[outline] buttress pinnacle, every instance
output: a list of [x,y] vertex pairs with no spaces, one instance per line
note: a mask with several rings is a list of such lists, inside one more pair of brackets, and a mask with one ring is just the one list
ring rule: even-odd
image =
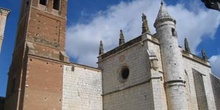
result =
[[184,41],[185,50],[187,53],[191,53],[191,52],[187,38],[185,38]]
[[204,49],[202,49],[201,54],[202,54],[202,58],[205,60],[208,60],[206,53]]
[[149,33],[150,33],[150,32],[147,19],[146,15],[143,13],[142,14],[142,34],[147,33],[145,32]]
[[99,55],[105,54],[104,53],[104,49],[102,41],[100,41],[99,51]]
[[123,45],[125,42],[123,32],[124,31],[120,30],[120,34],[119,45]]

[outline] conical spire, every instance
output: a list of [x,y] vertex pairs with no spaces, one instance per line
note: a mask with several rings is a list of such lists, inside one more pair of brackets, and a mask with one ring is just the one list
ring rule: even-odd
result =
[[150,33],[150,32],[147,19],[146,15],[143,13],[142,14],[142,34],[146,32],[149,33]]
[[125,42],[123,32],[124,31],[120,30],[120,34],[119,45],[123,45]]
[[175,23],[177,22],[170,16],[165,7],[163,2],[161,2],[160,10],[159,10],[156,20],[154,24],[154,27],[156,27],[156,24],[162,20],[166,19],[165,20],[173,21]]
[[168,18],[172,18],[167,11],[162,1],[161,3],[160,10],[159,11],[156,19],[159,20],[159,19]]
[[188,53],[192,53],[191,52],[189,45],[188,40],[186,37],[184,40],[185,51]]
[[102,41],[100,41],[99,51],[99,55],[105,54],[104,53],[104,49]]

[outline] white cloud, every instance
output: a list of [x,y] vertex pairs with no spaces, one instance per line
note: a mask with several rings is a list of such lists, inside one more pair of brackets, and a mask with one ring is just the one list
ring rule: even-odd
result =
[[[122,2],[117,5],[111,6],[108,10],[98,12],[95,16],[91,14],[93,17],[89,23],[85,24],[79,23],[75,25],[68,26],[67,31],[67,41],[66,46],[68,55],[78,60],[78,63],[80,63],[92,66],[96,66],[98,51],[99,41],[103,40],[105,50],[107,51],[114,48],[118,45],[119,31],[121,28],[124,32],[126,41],[127,41],[140,35],[141,33],[141,15],[143,11],[147,16],[150,29],[152,33],[155,33],[155,28],[154,30],[153,24],[156,18],[156,16],[159,10],[161,0],[134,0],[130,2]],[[205,35],[210,35],[212,38],[220,22],[220,16],[217,12],[209,10],[209,11],[202,9],[198,8],[196,12],[193,12],[184,7],[184,5],[178,4],[175,6],[166,6],[171,16],[177,20],[177,33],[178,31],[180,45],[183,45],[183,40],[186,36],[189,40],[189,42],[193,52],[196,52],[196,48],[201,41],[201,37]]]
[[206,37],[208,36],[212,38],[213,38],[215,33],[216,33],[216,29],[217,29],[220,23],[220,16],[218,12],[216,11],[210,10],[206,11],[203,9],[197,9],[197,12],[193,12],[188,10],[182,5],[179,4],[175,6],[169,6],[168,8],[169,12],[177,21],[177,28],[179,35],[180,35],[178,40],[179,40],[180,45],[183,45],[184,38],[188,38],[191,49],[193,53],[199,53],[196,51],[196,47],[200,44],[202,40],[201,38],[206,36]]
[[213,74],[217,75],[220,79],[220,55],[215,55],[213,56],[209,59],[210,63],[211,63],[212,69]]

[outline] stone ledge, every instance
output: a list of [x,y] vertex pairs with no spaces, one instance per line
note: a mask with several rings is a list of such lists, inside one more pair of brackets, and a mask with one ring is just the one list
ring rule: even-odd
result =
[[103,59],[113,54],[117,53],[117,52],[122,50],[136,43],[141,41],[142,40],[142,36],[140,36],[136,38],[131,40],[126,43],[111,50],[101,55],[102,60]]
[[148,41],[153,43],[157,45],[160,45],[159,41],[155,39],[158,39],[154,36],[156,35],[147,34],[149,33],[145,33],[129,41],[124,44],[117,47],[99,56],[98,58],[104,59],[112,55],[125,49],[129,48],[134,45],[140,42],[140,43],[144,44],[142,43],[147,40]]
[[186,51],[182,51],[182,55],[183,57],[194,61],[198,63],[208,67],[211,68],[210,63],[209,65],[209,61],[203,59],[196,55],[189,53],[184,52]]

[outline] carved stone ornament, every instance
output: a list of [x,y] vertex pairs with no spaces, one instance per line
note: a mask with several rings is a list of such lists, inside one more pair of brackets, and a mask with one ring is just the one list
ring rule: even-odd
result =
[[147,53],[150,60],[151,68],[152,68],[157,71],[159,68],[158,59],[154,51],[152,50],[147,50]]

